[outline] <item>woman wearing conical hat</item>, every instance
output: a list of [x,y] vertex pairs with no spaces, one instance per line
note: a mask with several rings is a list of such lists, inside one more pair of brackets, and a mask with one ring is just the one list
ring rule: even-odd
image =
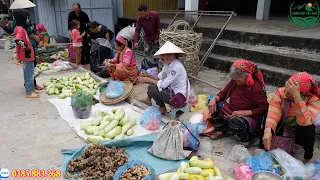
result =
[[164,114],[167,112],[165,105],[170,103],[170,98],[179,93],[180,93],[187,97],[187,93],[190,88],[189,82],[186,71],[183,65],[177,58],[185,53],[178,47],[169,41],[167,41],[156,53],[154,56],[156,58],[161,58],[165,64],[162,70],[156,78],[150,75],[144,74],[146,73],[141,73],[139,79],[138,77],[139,82],[149,83],[148,91],[147,93],[148,97],[144,100],[147,104],[151,105],[151,99],[153,99],[157,104],[161,113]]

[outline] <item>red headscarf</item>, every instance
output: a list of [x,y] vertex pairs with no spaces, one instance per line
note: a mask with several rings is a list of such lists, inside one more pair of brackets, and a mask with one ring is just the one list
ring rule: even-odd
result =
[[247,77],[246,78],[246,85],[251,86],[254,84],[254,81],[252,76],[255,76],[257,80],[261,83],[261,85],[263,88],[264,90],[265,84],[264,79],[262,74],[258,69],[256,64],[247,60],[243,59],[239,59],[233,63],[233,66],[237,67],[239,69],[248,73],[249,73]]
[[306,72],[300,72],[295,74],[290,77],[291,80],[294,81],[298,82],[300,86],[300,91],[308,95],[315,95],[320,97],[319,94],[319,88],[316,82],[312,76]]
[[36,26],[36,30],[41,30],[43,32],[47,32],[47,31],[43,24],[39,24]]

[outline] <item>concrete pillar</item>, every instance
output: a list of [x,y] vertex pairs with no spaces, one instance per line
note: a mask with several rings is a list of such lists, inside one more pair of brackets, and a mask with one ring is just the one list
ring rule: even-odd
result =
[[257,6],[256,17],[257,20],[267,20],[269,19],[269,15],[270,11],[271,0],[258,0]]
[[[185,0],[185,11],[198,11],[199,5],[199,0]],[[196,15],[192,15],[192,13],[188,13],[186,14],[186,18],[190,23],[191,26],[193,22],[195,22],[198,16]]]

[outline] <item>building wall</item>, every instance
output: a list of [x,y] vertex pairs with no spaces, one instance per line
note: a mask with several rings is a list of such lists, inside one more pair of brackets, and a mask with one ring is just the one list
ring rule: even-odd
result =
[[126,17],[130,17],[134,18],[137,17],[138,13],[137,9],[141,4],[145,4],[148,6],[149,10],[157,11],[162,10],[176,10],[178,7],[178,1],[176,0],[123,0],[123,4],[124,16]]
[[44,25],[50,35],[58,34],[57,33],[57,25],[56,21],[54,8],[54,4],[52,0],[36,0],[35,3],[37,5],[34,9],[36,15],[35,18],[36,18],[35,21],[37,23],[45,24]]

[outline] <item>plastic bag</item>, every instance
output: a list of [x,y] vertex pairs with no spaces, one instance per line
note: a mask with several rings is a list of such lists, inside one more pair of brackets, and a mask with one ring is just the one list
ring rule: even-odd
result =
[[212,156],[212,150],[213,146],[211,142],[209,141],[204,140],[200,140],[200,144],[199,148],[198,155],[204,157],[208,157]]
[[69,62],[60,60],[56,60],[58,61],[54,61],[52,65],[54,71],[57,72],[66,70],[73,69],[73,68],[70,64]]
[[156,179],[156,173],[155,171],[151,166],[144,162],[137,160],[133,160],[118,168],[114,175],[113,180],[119,180],[119,179],[125,170],[126,170],[135,165],[139,165],[140,164],[147,168],[148,169],[152,171],[151,175],[149,175],[141,179],[142,180],[152,180]]
[[200,94],[202,95],[198,95],[197,100],[197,101],[196,105],[191,107],[190,110],[192,112],[201,110],[202,111],[207,109],[208,108],[207,104],[208,100],[208,96],[210,95],[204,94]]
[[145,128],[152,131],[157,130],[160,128],[162,117],[161,112],[154,106],[149,106],[143,113],[140,120],[140,125]]
[[135,27],[128,26],[126,27],[121,30],[120,31],[120,32],[116,35],[121,36],[129,41],[132,40],[133,40],[135,32]]
[[156,77],[157,77],[159,72],[158,73],[158,68],[156,67],[152,68],[147,69],[147,71],[146,71],[148,75],[150,75]]
[[141,63],[141,69],[147,70],[148,69],[158,67],[158,63],[159,65],[158,61],[155,61],[154,58],[150,57],[145,57]]
[[203,122],[207,122],[206,128],[205,129],[202,134],[206,136],[212,136],[214,132],[215,128],[214,123],[212,123],[209,119],[213,118],[212,117],[212,114],[210,113],[208,108],[202,112],[202,116],[203,114],[201,121]]
[[113,99],[116,98],[120,97],[124,92],[124,86],[123,82],[119,81],[112,81],[107,85],[106,92],[106,97],[109,98]]
[[83,91],[81,90],[79,90],[72,96],[71,101],[71,106],[74,114],[76,118],[82,119],[86,119],[90,116],[92,108],[93,101],[92,100],[92,96],[88,95]]
[[193,107],[198,103],[198,98],[196,94],[194,89],[191,89],[188,94],[189,97],[188,100],[189,105]]
[[285,171],[286,172],[284,176],[289,179],[303,178],[306,176],[306,172],[304,164],[300,161],[296,159],[282,149],[276,149],[269,152],[274,155],[275,158],[283,168]]
[[241,163],[239,164],[234,167],[234,171],[236,175],[237,180],[251,180],[252,174],[253,176],[253,172],[250,168],[250,167],[243,163]]
[[181,123],[177,121],[170,121],[165,127],[164,129],[160,131],[153,143],[152,147],[148,149],[148,152],[156,157],[168,160],[181,160],[187,158],[191,153],[191,151],[187,151],[183,149],[183,131],[181,127]]
[[242,145],[235,145],[232,149],[230,154],[229,155],[229,159],[230,159],[239,163],[241,162],[245,162],[245,161],[250,155],[247,149],[248,148],[246,148]]
[[273,164],[274,164],[268,152],[261,150],[257,155],[251,156],[246,160],[246,164],[251,168],[254,173],[258,171],[272,171],[273,169]]
[[[198,141],[200,138],[200,131],[202,131],[204,127],[205,129],[206,123],[207,122],[200,122],[202,123],[194,124],[189,123],[185,123],[184,122],[185,126],[182,126],[184,130],[184,134],[183,147],[186,149],[197,150],[197,147],[199,143]],[[189,133],[191,132],[192,134]],[[196,138],[198,139],[195,139]]]
[[313,177],[313,178],[317,176],[320,176],[320,157],[317,161],[313,162],[312,162],[305,164],[306,174],[306,179],[309,179]]

